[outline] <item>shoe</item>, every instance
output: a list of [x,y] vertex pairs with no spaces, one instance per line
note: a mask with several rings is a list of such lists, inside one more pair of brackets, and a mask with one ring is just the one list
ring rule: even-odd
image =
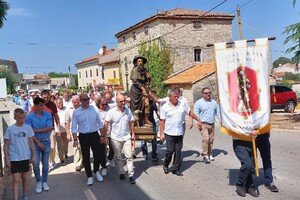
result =
[[120,174],[119,180],[120,179],[121,180],[125,180],[125,174]]
[[101,173],[102,176],[107,176],[107,168],[102,168]]
[[89,177],[87,180],[87,186],[89,186],[93,185],[94,181],[93,177]]
[[41,182],[37,182],[36,187],[36,193],[41,193],[42,191],[42,182],[40,181]]
[[148,155],[147,154],[143,154],[143,158],[144,160],[148,160]]
[[246,197],[246,193],[244,188],[241,186],[236,185],[236,192],[239,196]]
[[66,153],[65,158],[66,159],[70,158],[69,157]]
[[43,182],[42,185],[43,190],[45,191],[49,191],[50,189],[47,183],[48,182]]
[[136,182],[133,176],[131,176],[130,175],[129,180],[131,184],[135,184]]
[[173,171],[172,174],[179,176],[183,176],[183,175],[180,171],[176,170],[177,171]]
[[209,164],[210,162],[209,157],[207,156],[203,156],[203,161],[205,164]]
[[264,186],[272,192],[279,192],[279,190],[274,184],[274,183],[269,184],[271,185],[266,185]]
[[169,170],[167,166],[163,166],[163,170],[165,174],[168,174],[169,172]]
[[29,200],[29,197],[27,195],[23,195],[22,200]]
[[54,163],[50,163],[49,168],[52,169],[58,166],[57,165],[54,161]]
[[214,161],[216,159],[211,155],[210,154],[209,159],[210,161]]
[[84,166],[77,166],[76,168],[75,166],[75,171],[80,172],[83,167]]
[[63,159],[61,162],[61,166],[65,166],[66,165]]
[[153,157],[152,156],[152,161],[158,162],[159,160],[157,156]]
[[255,188],[251,187],[248,189],[248,193],[252,196],[255,197],[259,197],[259,196]]
[[133,160],[134,159],[138,158],[137,157],[135,153],[132,153]]
[[107,164],[106,165],[106,166],[110,165],[109,166],[114,168],[115,166],[116,168],[116,165],[114,161],[115,160],[108,160]]
[[103,178],[100,173],[99,170],[96,172],[96,178],[98,182],[102,182],[103,180]]

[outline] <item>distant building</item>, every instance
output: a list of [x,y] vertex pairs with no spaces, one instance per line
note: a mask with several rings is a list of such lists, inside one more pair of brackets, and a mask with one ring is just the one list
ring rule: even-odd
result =
[[72,77],[64,77],[54,78],[50,78],[50,88],[53,89],[58,89],[67,88],[71,86],[74,86],[75,85],[75,81],[74,77],[70,76]]
[[7,70],[11,70],[13,73],[18,74],[18,70],[16,62],[14,60],[10,60],[0,59],[0,68],[6,68]]
[[78,77],[78,88],[83,89],[89,86],[94,87],[101,84],[105,84],[120,85],[119,67],[119,54],[117,50],[113,48],[108,50],[106,49],[106,45],[102,45],[102,51],[98,54],[88,58],[86,58],[80,62],[75,64],[77,69]]
[[[192,66],[211,61],[214,59],[214,52],[213,47],[207,47],[207,44],[232,41],[232,20],[234,19],[234,15],[222,13],[176,8],[176,9],[160,12],[133,25],[123,30],[116,34],[118,41],[118,47],[120,55],[120,59],[123,85],[126,85],[126,79],[131,71],[133,65],[132,61],[135,55],[138,54],[139,45],[143,42],[148,42],[155,41],[160,43],[163,40],[166,46],[172,49],[174,64],[173,68],[175,73],[190,66]],[[131,86],[131,81],[128,82]]]
[[34,89],[41,89],[39,90],[46,89],[51,89],[51,79],[47,75],[41,74],[23,74],[21,83],[20,84],[17,89],[29,90]]

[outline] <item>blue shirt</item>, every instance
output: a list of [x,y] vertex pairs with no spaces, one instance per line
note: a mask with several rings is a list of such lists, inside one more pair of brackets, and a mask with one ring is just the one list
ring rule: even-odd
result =
[[29,112],[31,110],[31,106],[29,100],[30,99],[24,99],[26,100],[20,99],[19,102],[19,104],[25,112]]
[[211,101],[207,101],[203,98],[202,98],[195,102],[194,108],[194,112],[201,121],[201,122],[205,122],[210,124],[214,124],[215,122],[215,116],[217,116],[219,120],[220,118],[219,108],[215,100],[211,99],[209,100]]
[[[53,128],[52,119],[51,113],[47,112],[48,111],[43,111],[41,114],[41,116],[36,115],[35,112],[31,112],[26,118],[26,119],[25,123],[32,127],[34,129],[42,129],[47,127],[49,128]],[[35,138],[40,139],[45,139],[50,137],[50,132],[42,132],[44,133],[35,132]]]
[[101,120],[100,114],[98,110],[97,110],[92,106],[88,106],[88,108],[84,109],[81,107],[77,108],[73,113],[72,118],[72,123],[71,132],[74,133],[82,133],[82,134],[86,133],[90,133],[98,131],[101,128],[103,128],[103,123]]

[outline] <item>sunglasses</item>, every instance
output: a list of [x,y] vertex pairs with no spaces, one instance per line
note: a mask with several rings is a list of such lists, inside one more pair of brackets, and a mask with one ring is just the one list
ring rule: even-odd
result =
[[90,99],[91,98],[88,98],[84,99],[80,99],[80,101],[86,101]]

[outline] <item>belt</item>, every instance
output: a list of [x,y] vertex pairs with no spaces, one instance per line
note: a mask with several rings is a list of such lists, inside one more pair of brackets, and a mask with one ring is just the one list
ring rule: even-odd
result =
[[92,134],[97,133],[98,135],[98,131],[94,131],[96,132],[93,132],[81,133],[78,134]]
[[214,126],[214,123],[201,122],[208,125]]
[[50,140],[50,137],[46,138],[40,139],[37,138],[37,140],[39,140],[41,142],[45,141]]

